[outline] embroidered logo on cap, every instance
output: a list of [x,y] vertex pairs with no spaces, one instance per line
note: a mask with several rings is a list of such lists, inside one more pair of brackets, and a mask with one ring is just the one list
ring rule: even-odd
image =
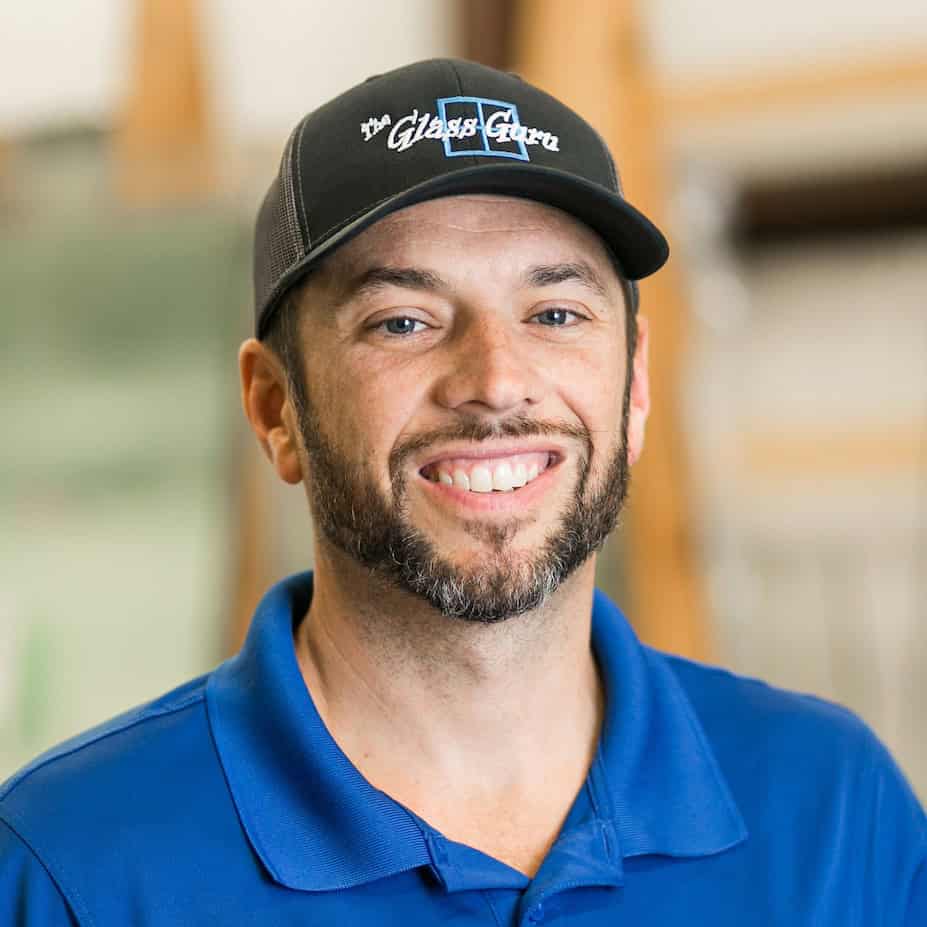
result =
[[443,142],[445,157],[481,155],[530,161],[528,148],[538,144],[550,151],[560,151],[558,136],[546,130],[522,125],[515,104],[486,98],[458,96],[436,99],[437,114],[413,110],[394,121],[388,113],[378,117],[373,115],[360,125],[363,141],[368,142],[386,128],[390,128],[386,141],[388,149],[403,152],[425,139]]

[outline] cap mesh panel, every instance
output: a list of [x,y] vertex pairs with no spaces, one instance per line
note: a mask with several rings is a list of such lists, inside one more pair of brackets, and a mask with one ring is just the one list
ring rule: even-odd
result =
[[291,155],[293,143],[300,127],[290,137],[281,160],[280,172],[272,184],[262,205],[256,231],[254,269],[256,307],[261,311],[277,283],[286,272],[305,255],[306,251],[298,222],[292,176],[293,172]]

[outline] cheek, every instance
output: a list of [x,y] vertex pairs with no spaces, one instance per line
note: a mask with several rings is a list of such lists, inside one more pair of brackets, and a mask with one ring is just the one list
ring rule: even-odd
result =
[[619,357],[610,352],[606,357],[604,353],[596,357],[588,357],[582,367],[572,370],[572,378],[563,395],[572,417],[580,422],[588,430],[591,442],[590,478],[593,485],[597,485],[611,467],[615,454],[620,453],[621,427],[625,386],[625,363],[623,355]]
[[570,408],[589,430],[596,445],[601,444],[600,437],[608,437],[619,432],[623,409],[626,377],[626,359],[622,340],[621,346],[607,345],[598,350],[585,352],[580,357],[567,359],[560,365],[559,378],[565,399]]
[[364,376],[345,373],[339,381],[327,384],[323,392],[318,410],[323,428],[343,454],[363,468],[386,475],[390,453],[414,416],[415,406],[421,399],[395,378],[371,376],[369,372]]

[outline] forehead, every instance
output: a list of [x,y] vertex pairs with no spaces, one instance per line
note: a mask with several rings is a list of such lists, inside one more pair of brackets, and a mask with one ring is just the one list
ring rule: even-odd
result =
[[517,197],[489,195],[467,195],[440,198],[411,206],[385,217],[337,250],[325,263],[325,275],[343,279],[353,277],[373,264],[404,264],[419,263],[460,265],[469,256],[479,257],[481,266],[489,267],[489,263],[518,266],[529,263],[552,263],[582,260],[601,266],[603,273],[612,273],[612,263],[603,242],[594,231],[567,213],[549,205]]

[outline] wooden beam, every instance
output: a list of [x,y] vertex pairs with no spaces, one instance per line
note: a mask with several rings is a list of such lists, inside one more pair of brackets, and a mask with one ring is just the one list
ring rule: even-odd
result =
[[614,58],[616,25],[623,2],[612,3],[607,0],[586,0],[579,14],[575,4],[564,0],[519,0],[515,9],[514,69],[526,79],[555,95],[574,109],[612,141],[615,103],[619,90],[614,84],[615,68]]
[[927,229],[927,161],[908,164],[892,164],[864,169],[835,171],[744,181],[740,187],[733,233],[739,248],[761,246],[780,241],[792,244],[812,239],[833,241],[846,236],[870,236],[885,231],[897,232],[907,228]]
[[[642,306],[651,322],[651,371],[653,407],[644,456],[633,472],[627,548],[635,625],[642,638],[661,649],[702,659],[710,652],[703,585],[695,560],[688,490],[689,482],[677,400],[682,353],[686,338],[686,308],[676,265],[672,263],[642,286]],[[615,155],[626,184],[627,197],[666,230],[669,178],[663,148],[664,126],[658,89],[646,55],[634,0],[586,0],[580,12],[570,0],[523,0],[519,8],[516,70],[575,108],[602,133]]]
[[511,50],[514,7],[513,0],[457,0],[458,35],[461,39],[463,57],[498,69],[511,68]]
[[11,144],[6,138],[0,138],[0,196],[4,195],[6,191],[3,190],[3,186],[6,182],[7,175],[10,169],[11,153]]
[[717,79],[685,81],[661,89],[662,104],[668,116],[676,124],[702,124],[721,121],[775,109],[790,109],[857,100],[869,100],[894,96],[903,98],[927,91],[927,47],[883,51],[877,56],[823,63],[755,74],[740,71],[734,80],[730,75]]
[[196,0],[138,0],[135,46],[130,83],[124,110],[117,123],[115,150],[118,186],[123,197],[130,202],[146,204],[203,197],[215,191],[216,175],[213,159],[211,123],[208,110],[203,56],[198,25]]
[[922,423],[882,424],[842,431],[826,427],[746,432],[725,466],[749,481],[769,483],[807,479],[830,482],[843,479],[867,479],[927,475],[927,428]]
[[262,477],[262,459],[252,441],[249,429],[247,435],[243,436],[236,458],[238,469],[234,495],[236,500],[235,513],[238,519],[235,534],[238,546],[235,556],[234,572],[230,584],[229,619],[225,644],[227,654],[234,654],[239,650],[248,632],[255,608],[271,582],[271,573],[267,559],[272,513],[268,502],[266,481]]

